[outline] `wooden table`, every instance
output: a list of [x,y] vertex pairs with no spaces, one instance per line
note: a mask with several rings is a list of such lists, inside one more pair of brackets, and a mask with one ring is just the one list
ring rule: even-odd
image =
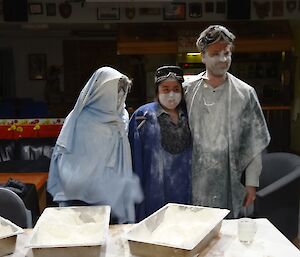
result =
[[46,184],[48,176],[48,172],[31,172],[29,173],[0,173],[0,183],[3,184],[7,182],[9,178],[12,178],[20,181],[24,183],[29,183],[34,184],[37,190],[39,201],[39,206],[41,213],[46,207]]
[[[254,241],[251,245],[246,246],[239,242],[237,236],[237,220],[224,220],[221,229],[219,236],[213,239],[210,243],[197,257],[279,257],[300,257],[300,251],[286,238],[266,219],[256,219],[257,225],[257,232]],[[132,223],[127,225],[111,225],[109,231],[106,243],[101,249],[100,257],[132,257],[129,247],[128,242],[124,237],[125,233],[132,227]],[[32,250],[24,246],[29,242],[32,232],[30,228],[22,234],[18,235],[16,248],[14,253],[8,257],[33,257]],[[166,257],[172,257],[170,256],[163,256]]]

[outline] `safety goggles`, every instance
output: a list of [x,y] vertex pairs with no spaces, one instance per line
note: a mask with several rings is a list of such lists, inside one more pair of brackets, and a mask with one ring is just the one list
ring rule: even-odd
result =
[[175,79],[179,82],[182,83],[184,80],[183,75],[183,71],[180,67],[176,66],[164,66],[159,68],[158,68],[155,74],[155,83],[157,84],[165,80],[170,79]]
[[209,45],[219,40],[221,37],[230,41],[228,42],[233,42],[235,38],[235,36],[225,28],[223,26],[215,25],[217,26],[213,26],[202,39],[202,44],[207,45]]

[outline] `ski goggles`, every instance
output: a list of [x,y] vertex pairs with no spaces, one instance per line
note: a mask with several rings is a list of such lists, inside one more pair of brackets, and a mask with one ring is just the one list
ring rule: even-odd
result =
[[199,40],[200,42],[201,49],[203,49],[203,50],[209,45],[215,42],[220,40],[222,38],[229,41],[229,42],[233,42],[235,38],[235,36],[228,30],[224,27],[219,25],[215,25],[210,27],[206,33],[206,35]]
[[162,66],[156,70],[155,77],[155,82],[156,84],[160,83],[165,80],[170,79],[174,79],[181,83],[184,81],[183,74],[183,70],[178,66]]

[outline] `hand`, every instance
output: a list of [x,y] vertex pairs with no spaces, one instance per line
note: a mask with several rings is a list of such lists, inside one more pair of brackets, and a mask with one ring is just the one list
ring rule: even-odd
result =
[[250,186],[246,186],[246,192],[247,192],[244,202],[244,207],[246,207],[252,204],[256,198],[256,187]]

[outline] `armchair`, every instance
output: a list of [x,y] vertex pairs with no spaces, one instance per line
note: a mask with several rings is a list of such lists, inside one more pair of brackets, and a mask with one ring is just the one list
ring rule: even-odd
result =
[[6,188],[4,188],[0,187],[0,216],[1,216],[9,220],[15,224],[23,228],[31,228],[32,226],[32,215],[31,211],[27,209],[24,203],[20,197],[14,192]]
[[298,234],[299,205],[300,195],[300,156],[294,154],[281,152],[277,152],[275,153],[269,153],[263,154],[262,159],[263,169],[260,178],[260,186],[257,192],[257,197],[254,204],[253,217],[257,218],[261,217],[268,218],[287,238],[291,240],[296,238]]

